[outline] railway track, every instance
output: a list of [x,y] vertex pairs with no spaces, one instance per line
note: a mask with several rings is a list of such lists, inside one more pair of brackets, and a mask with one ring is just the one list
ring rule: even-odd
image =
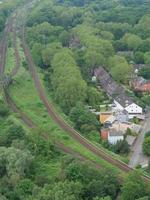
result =
[[[123,171],[125,172],[129,172],[133,170],[135,170],[126,164],[122,162],[119,160],[115,159],[101,149],[96,146],[82,136],[68,124],[56,113],[54,108],[52,104],[50,104],[47,98],[43,87],[42,86],[37,73],[36,68],[34,64],[28,47],[25,40],[25,33],[24,28],[23,28],[21,41],[22,39],[22,46],[24,50],[25,56],[29,64],[29,68],[33,79],[35,83],[35,87],[36,87],[39,94],[40,98],[47,109],[49,116],[64,130],[73,138],[76,140],[85,147],[96,155]],[[1,75],[4,71],[6,57],[7,45],[7,33],[0,44],[0,59],[1,57],[0,66],[0,73]],[[17,107],[11,100],[8,95],[7,93],[6,95],[6,99],[9,104],[15,112],[19,112],[20,113],[22,117],[22,119],[30,128],[35,126],[29,118],[22,113],[21,114],[20,111]],[[17,69],[19,66],[19,62],[20,62],[17,51],[17,47],[15,47],[16,65],[16,70],[15,68],[13,73],[12,71],[12,75],[16,73]],[[67,148],[61,144],[61,148],[63,147],[64,151],[69,152],[73,151],[71,149]],[[8,33],[11,30],[11,26],[7,26],[4,32]],[[148,182],[150,181],[149,177],[145,175],[143,175],[143,179]],[[100,167],[101,166],[96,163],[94,164],[98,166],[96,167]],[[16,38],[15,34],[13,38]],[[3,47],[5,48],[3,50],[2,46]]]
[[120,161],[113,158],[105,152],[93,144],[82,136],[68,124],[56,113],[52,104],[50,104],[47,98],[44,90],[42,86],[37,73],[36,68],[34,64],[28,47],[25,40],[25,32],[23,27],[22,36],[22,45],[24,50],[25,56],[28,62],[30,71],[33,79],[35,83],[35,86],[39,94],[40,98],[45,106],[47,110],[50,117],[64,130],[73,138],[76,140],[85,147],[96,155],[120,169],[124,171],[125,172],[129,172],[133,170],[134,169],[130,167],[126,164]]
[[[20,117],[26,126],[30,128],[30,129],[35,128],[38,126],[24,113],[20,110],[14,102],[9,95],[7,91],[5,91],[5,100],[10,107],[14,112],[19,114]],[[82,161],[86,161],[98,169],[102,168],[101,167],[100,164],[96,163],[95,161],[91,161],[91,160],[83,156],[82,155],[61,143],[55,142],[56,146],[61,150],[66,153],[71,155],[76,158],[80,159]],[[21,62],[19,53],[17,45],[17,39],[16,28],[14,25],[12,29],[13,35],[13,47],[15,51],[15,55],[16,65],[13,69],[11,73],[11,77],[15,76],[17,73],[19,69]],[[43,133],[42,132],[43,138],[47,140],[49,136],[48,133]],[[3,69],[4,71],[5,66],[5,64]],[[6,50],[5,54],[7,52]]]
[[0,43],[0,75],[1,75],[3,74],[6,62],[6,56],[8,44],[8,37],[10,30],[11,32],[12,26],[13,18],[9,18],[6,23],[6,26],[3,32],[2,39]]

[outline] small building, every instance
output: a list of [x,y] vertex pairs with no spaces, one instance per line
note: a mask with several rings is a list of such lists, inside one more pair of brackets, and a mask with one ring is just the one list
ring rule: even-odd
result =
[[122,131],[118,131],[114,129],[110,129],[108,133],[108,142],[113,145],[114,145],[119,141],[125,140],[124,139],[124,133]]
[[150,81],[148,81],[141,77],[137,77],[133,80],[132,85],[132,86],[135,91],[144,92],[150,92]]
[[100,112],[100,118],[99,119],[101,124],[104,124],[108,118],[113,116],[113,113],[111,112]]
[[131,147],[134,143],[136,139],[136,137],[134,136],[128,135],[125,140],[126,140],[129,146]]
[[142,114],[142,108],[136,104],[134,103],[133,99],[126,94],[126,91],[124,87],[119,85],[115,82],[111,76],[103,67],[100,67],[94,70],[94,75],[97,79],[97,80],[100,84],[103,89],[107,94],[110,97],[114,98],[114,102],[115,106],[113,109],[116,111],[127,111],[130,117],[130,119],[136,116],[137,115]]
[[126,122],[122,123],[117,121],[114,123],[113,122],[112,128],[115,130],[119,131],[120,130],[125,134],[127,130],[128,129],[129,129],[134,132],[137,133],[139,133],[141,129],[141,125],[138,125],[130,122]]
[[143,113],[143,111],[142,107],[141,107],[134,103],[133,103],[129,105],[124,109],[129,113],[129,116],[130,114],[129,118],[133,118],[137,116],[135,115],[139,115]]
[[128,115],[127,111],[124,110],[123,112],[116,112],[115,117],[116,115],[116,120],[119,122],[124,123],[129,121],[129,115]]
[[101,139],[104,140],[108,140],[108,131],[109,133],[108,129],[102,129],[100,135]]

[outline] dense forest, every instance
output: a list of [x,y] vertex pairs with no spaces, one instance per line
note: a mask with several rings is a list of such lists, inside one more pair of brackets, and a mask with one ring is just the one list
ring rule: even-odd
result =
[[[44,75],[45,84],[55,102],[61,107],[64,112],[74,124],[74,127],[89,138],[93,130],[98,133],[100,126],[98,119],[90,112],[87,109],[84,105],[89,106],[99,111],[99,105],[106,103],[109,104],[111,101],[100,87],[97,87],[97,83],[92,82],[93,70],[102,65],[106,70],[110,72],[114,80],[119,84],[125,84],[127,89],[127,93],[140,105],[144,108],[149,104],[150,97],[149,94],[135,92],[130,88],[130,84],[136,65],[145,65],[139,72],[140,75],[147,79],[149,68],[146,67],[150,64],[149,56],[150,52],[150,31],[148,26],[150,19],[149,10],[150,2],[143,0],[139,1],[71,1],[44,1],[36,6],[28,17],[27,24],[27,40],[30,47],[34,61],[41,70]],[[112,147],[113,151],[116,148]]]
[[[26,38],[34,61],[40,74],[48,95],[74,127],[77,130],[84,136],[99,142],[99,132],[101,125],[97,117],[89,111],[88,106],[93,106],[91,107],[99,111],[99,106],[105,102],[109,104],[111,101],[101,87],[97,87],[97,83],[92,81],[93,71],[97,67],[102,66],[111,73],[112,77],[119,85],[124,84],[128,88],[130,95],[138,101],[143,107],[150,104],[150,96],[147,94],[141,94],[130,91],[130,79],[134,70],[134,66],[139,64],[146,65],[150,65],[150,2],[146,0],[43,0],[37,2],[34,7],[28,15],[26,25]],[[87,161],[78,159],[67,155],[55,145],[55,140],[45,137],[40,128],[29,130],[17,119],[12,115],[12,111],[7,106],[1,99],[0,104],[0,200],[113,200],[120,198],[123,200],[150,200],[150,187],[141,177],[141,170],[134,171],[125,177],[120,177],[116,171],[107,167],[104,169],[97,169]],[[6,1],[0,5],[0,31],[1,35],[8,17],[9,17],[14,9],[28,1],[26,0],[16,0]],[[145,78],[149,79],[149,68],[144,67],[139,73]],[[128,147],[111,147],[114,152],[126,152]],[[27,61],[23,60],[23,68],[27,69]]]

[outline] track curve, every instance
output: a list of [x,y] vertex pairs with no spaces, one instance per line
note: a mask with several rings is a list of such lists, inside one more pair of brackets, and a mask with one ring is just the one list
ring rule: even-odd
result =
[[[21,119],[24,123],[25,124],[30,128],[36,128],[37,126],[27,115],[20,110],[11,98],[8,93],[6,89],[4,94],[5,96],[5,100],[12,110],[16,113],[18,113]],[[55,142],[55,145],[61,150],[65,153],[69,154],[76,158],[80,159],[82,161],[86,161],[90,164],[94,166],[95,168],[100,169],[101,167],[101,165],[96,162],[89,159],[77,152],[68,147],[67,147],[62,143]],[[21,64],[21,61],[17,45],[17,41],[16,26],[14,25],[12,29],[13,35],[13,47],[15,51],[15,56],[16,64],[11,73],[11,77],[15,76],[17,73]],[[47,139],[49,136],[49,134],[47,133],[42,133],[43,138],[47,140]],[[5,64],[2,72],[2,74],[5,68]]]
[[73,138],[76,140],[96,155],[102,158],[106,161],[117,167],[125,172],[129,172],[133,170],[133,168],[131,168],[126,164],[120,161],[113,158],[105,152],[99,148],[94,145],[89,141],[82,136],[68,124],[56,113],[52,104],[50,104],[47,98],[44,90],[42,86],[37,73],[36,68],[34,64],[28,47],[25,40],[25,32],[23,28],[22,36],[21,41],[22,39],[22,45],[24,50],[25,56],[28,62],[30,71],[33,79],[35,83],[35,86],[39,94],[40,98],[45,106],[47,110],[50,117],[64,130]]

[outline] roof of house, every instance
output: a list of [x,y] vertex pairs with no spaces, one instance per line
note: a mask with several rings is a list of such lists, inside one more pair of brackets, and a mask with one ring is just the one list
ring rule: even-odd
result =
[[103,125],[107,119],[111,116],[112,116],[112,112],[101,112],[100,115],[100,121]]
[[115,123],[116,117],[112,115],[106,119],[104,123],[111,123],[111,125],[114,121]]
[[116,113],[116,120],[122,123],[126,122],[130,119],[129,118],[128,114],[127,114],[123,112],[121,113]]
[[141,129],[141,125],[135,124],[134,123],[132,124],[130,129],[135,132],[138,133],[139,133]]
[[115,96],[115,100],[121,105],[122,105],[124,108],[128,101],[129,105],[131,103],[133,103],[132,99],[126,95],[126,93],[125,89],[121,86],[120,86],[115,82],[111,76],[103,67],[100,67],[94,70],[94,74],[99,82],[101,86],[106,92],[109,96]]
[[116,94],[116,90],[117,92],[119,88],[115,81],[114,81],[110,75],[103,67],[100,67],[94,70],[94,74],[102,87],[107,93],[108,95],[113,96],[111,95]]
[[134,69],[138,69],[138,70],[143,68],[146,67],[150,67],[150,65],[148,64],[135,64],[134,67]]
[[131,146],[132,146],[136,138],[137,137],[128,135],[126,138],[127,143]]
[[116,129],[110,129],[109,132],[109,137],[114,137],[123,136],[125,134],[123,132],[119,130],[118,132]]
[[133,103],[133,100],[124,93],[126,92],[121,92],[117,97],[116,95],[115,99],[123,108],[124,106],[124,108]]
[[102,130],[101,131],[101,137],[103,140],[107,140],[108,138],[108,130],[104,129]]

